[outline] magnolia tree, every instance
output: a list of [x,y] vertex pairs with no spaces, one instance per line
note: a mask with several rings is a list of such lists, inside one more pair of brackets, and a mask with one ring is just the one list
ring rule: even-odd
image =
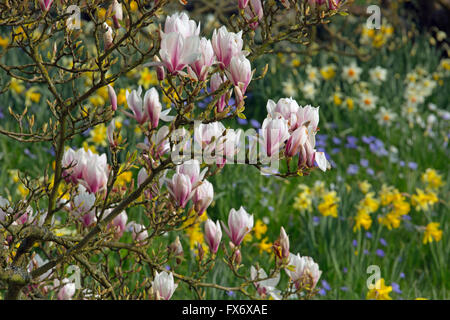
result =
[[[253,266],[242,266],[242,257],[246,249],[242,239],[253,229],[254,217],[243,208],[229,208],[228,221],[206,221],[203,228],[208,251],[199,246],[195,261],[187,261],[179,238],[168,244],[166,234],[181,235],[182,230],[198,222],[214,199],[214,187],[208,180],[227,164],[234,163],[255,167],[262,172],[286,178],[304,175],[317,168],[326,171],[329,166],[324,154],[315,150],[315,137],[319,122],[319,107],[299,106],[291,97],[267,102],[267,116],[259,132],[236,130],[224,127],[223,120],[244,117],[247,90],[250,83],[264,76],[268,66],[260,72],[252,70],[252,62],[261,55],[275,52],[283,42],[308,43],[309,27],[330,22],[328,18],[342,10],[343,1],[331,0],[287,1],[229,1],[235,8],[229,25],[218,28],[210,35],[203,34],[200,21],[191,20],[180,4],[167,1],[28,0],[1,2],[0,7],[0,26],[10,34],[9,42],[0,52],[0,68],[5,76],[0,82],[0,93],[4,94],[14,80],[48,89],[48,118],[41,119],[26,108],[10,111],[17,124],[0,128],[0,134],[23,144],[39,143],[54,147],[54,157],[40,176],[18,175],[29,192],[20,200],[4,193],[0,199],[0,289],[7,299],[55,298],[60,299],[137,298],[168,299],[182,286],[190,288],[194,298],[203,298],[206,288],[227,291],[237,291],[250,298],[311,298],[322,271],[312,258],[290,253],[288,236],[283,228],[274,243],[275,263],[268,272],[259,267],[255,257]],[[126,93],[127,108],[118,107],[115,82],[142,64],[156,71],[159,84],[145,92],[137,85]],[[108,154],[96,154],[90,150],[73,148],[72,140],[88,129],[103,123],[107,124]],[[143,132],[142,142],[135,145],[128,144],[111,118],[121,111]],[[229,287],[204,280],[217,264],[224,264],[239,281],[239,285]],[[164,267],[174,259],[178,263],[195,263],[197,271],[185,275]],[[86,101],[102,87],[108,92],[109,102],[102,106],[87,106]],[[121,172],[134,171],[136,180],[119,189],[115,183]],[[141,219],[131,219],[126,213],[138,207]],[[131,276],[144,271],[148,270],[142,282]],[[11,57],[18,55],[26,62],[16,65]],[[202,101],[208,101],[207,108],[200,110],[195,106]],[[170,108],[163,107],[162,96],[170,100]],[[288,281],[279,284],[282,272],[287,274]],[[106,8],[106,15],[97,14],[100,7]]]

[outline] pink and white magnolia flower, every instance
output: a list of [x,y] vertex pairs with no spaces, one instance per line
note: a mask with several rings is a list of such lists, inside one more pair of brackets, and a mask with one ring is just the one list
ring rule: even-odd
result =
[[108,93],[112,108],[112,111],[116,111],[117,109],[117,96],[113,87],[109,84],[108,85]]
[[227,129],[223,135],[218,138],[215,149],[215,155],[218,167],[222,167],[226,164],[227,159],[233,161],[234,157],[239,151],[240,137],[242,130]]
[[304,107],[300,107],[297,112],[297,120],[296,127],[299,127],[303,125],[307,126],[310,131],[311,129],[314,133],[317,131],[319,120],[319,107],[313,107],[310,105],[308,105]]
[[294,99],[290,98],[280,98],[277,103],[270,99],[268,100],[266,108],[269,116],[273,118],[277,118],[277,114],[281,114],[284,119],[288,121],[290,131],[294,131],[297,127],[297,114],[299,111],[300,107]]
[[214,196],[214,191],[213,186],[209,181],[205,180],[199,185],[199,186],[195,188],[194,194],[192,199],[193,201],[195,210],[199,216],[203,214],[210,205],[212,203]]
[[[254,18],[254,17],[258,17],[257,21],[253,22],[249,24],[250,28],[255,29],[259,26],[259,22],[257,22],[263,18],[263,9],[262,5],[261,0],[250,0],[250,4],[246,6],[245,11],[245,16],[247,20],[250,20]],[[253,11],[251,10],[250,5],[253,9]]]
[[103,24],[104,31],[105,30],[103,35],[104,45],[105,50],[108,50],[113,44],[113,32],[111,27],[105,22]]
[[112,7],[113,16],[113,20],[115,28],[120,28],[120,25],[119,20],[120,22],[123,18],[123,11],[122,4],[117,1],[118,0],[113,0]]
[[229,68],[225,71],[230,81],[241,90],[242,94],[246,94],[245,93],[253,75],[250,62],[244,55],[233,56],[230,62]]
[[277,118],[266,118],[263,123],[262,128],[262,139],[264,147],[265,147],[267,156],[271,156],[279,152],[280,149],[284,142],[290,137],[289,132],[288,122],[280,116]]
[[267,273],[261,268],[257,270],[254,266],[251,266],[250,272],[250,276],[251,280],[266,279],[266,280],[257,281],[254,284],[259,295],[263,298],[267,297],[269,295],[276,300],[281,300],[280,291],[276,289],[280,279],[280,274],[278,273],[272,278],[267,279],[268,277]]
[[229,213],[228,220],[228,228],[222,221],[222,226],[232,242],[235,246],[239,246],[246,234],[252,230],[254,224],[254,220],[253,215],[248,214],[242,206],[241,206],[239,210],[231,209]]
[[249,0],[238,0],[238,5],[239,9],[245,9],[247,7]]
[[162,126],[156,133],[154,132],[151,138],[151,142],[155,145],[154,154],[155,156],[160,157],[166,153],[170,150],[170,145],[169,136],[170,130],[168,126]]
[[301,167],[301,166],[314,167],[314,160],[320,169],[325,172],[330,166],[325,156],[324,152],[317,152],[315,148],[315,134],[312,130],[308,130],[308,137],[304,145],[303,144],[300,148],[298,166]]
[[175,173],[171,179],[166,179],[168,190],[173,197],[181,208],[184,208],[189,200],[193,197],[193,190],[190,178],[187,174]]
[[193,62],[188,70],[193,70],[189,73],[195,78],[200,81],[205,81],[207,78],[209,70],[215,61],[215,55],[212,46],[211,41],[203,37],[200,41],[199,47],[201,54],[199,59]]
[[[213,92],[217,91],[220,87],[226,80],[225,78],[218,73],[214,73],[211,77],[210,82],[210,87],[212,92]],[[217,102],[216,106],[219,113],[223,111],[226,106],[226,98],[227,94],[226,93],[222,95],[221,95]]]
[[[116,237],[119,238],[123,235],[124,232],[127,228],[127,223],[128,217],[126,211],[123,211],[113,219],[111,223],[109,223],[108,228],[114,229],[116,233]],[[113,210],[114,209],[109,209],[105,211],[105,217],[109,215]]]
[[64,170],[63,175],[67,182],[71,181],[72,183],[77,184],[80,178],[81,180],[84,167],[86,164],[86,152],[83,147],[75,151],[71,148],[68,148],[63,155],[62,162],[62,166]]
[[208,169],[209,168],[206,168],[202,171],[200,171],[200,163],[197,159],[193,159],[186,161],[176,167],[176,173],[181,174],[187,175],[189,178],[191,185],[194,187],[202,180]]
[[73,201],[73,205],[72,210],[74,210],[75,214],[78,215],[82,215],[89,212],[93,208],[95,204],[96,198],[95,194],[87,192],[86,188],[82,185],[78,185],[78,191],[77,195],[74,196]]
[[213,141],[217,142],[217,141],[222,135],[225,130],[224,125],[220,122],[214,122],[206,124],[201,123],[199,126],[194,129],[194,138],[196,142],[200,144],[203,149],[209,146],[212,150],[215,148],[215,144],[216,143],[212,144]]
[[136,223],[137,222],[131,221],[126,226],[126,230],[132,233],[132,237],[134,241],[139,242],[143,241],[148,238],[148,233],[144,225]]
[[141,97],[142,89],[140,85],[138,89],[139,90],[132,90],[130,94],[128,90],[126,92],[126,98],[128,106],[134,114],[130,114],[129,112],[125,111],[123,112],[127,115],[133,118],[140,124],[141,124],[145,123],[148,119],[148,115],[145,110],[143,104],[143,102]]
[[222,231],[218,220],[215,224],[211,219],[208,219],[205,224],[205,240],[209,247],[212,253],[216,254],[221,241],[222,235]]
[[318,264],[314,262],[312,258],[307,256],[301,257],[300,254],[295,255],[290,253],[289,257],[288,268],[284,269],[290,278],[294,283],[297,289],[298,289],[301,283],[308,285],[311,290],[314,289],[322,273],[319,269]]
[[169,33],[162,33],[161,48],[159,52],[163,63],[169,72],[174,75],[183,70],[186,66],[191,64],[201,57],[200,46],[200,41],[198,36],[193,36],[185,37],[179,33],[175,32]]
[[83,169],[81,184],[83,184],[89,192],[94,193],[103,190],[106,186],[108,179],[109,172],[107,163],[106,154],[99,155],[91,153],[90,149],[86,154],[86,163]]
[[186,38],[193,36],[199,36],[200,32],[200,22],[198,25],[194,20],[190,20],[187,14],[183,12],[179,12],[167,17],[165,22],[164,29],[164,34],[173,33],[178,33]]
[[58,290],[57,299],[60,300],[71,300],[74,295],[76,291],[76,287],[75,283],[71,283],[66,277],[62,282],[63,282],[63,284],[59,291]]
[[242,31],[237,33],[229,32],[224,25],[218,30],[214,30],[212,38],[212,44],[215,55],[222,68],[228,68],[231,62],[231,60],[234,56],[238,56],[242,54],[243,43],[242,36]]
[[169,300],[172,296],[178,285],[174,283],[173,274],[170,272],[163,271],[159,274],[156,270],[154,280],[152,283],[152,286],[154,291],[158,298],[165,300]]
[[296,155],[299,151],[301,147],[305,144],[308,137],[308,135],[307,130],[305,126],[301,126],[294,131],[289,138],[286,144],[285,153],[286,157],[292,157]]
[[152,128],[157,128],[158,126],[159,121],[162,108],[162,106],[159,99],[159,95],[156,89],[152,88],[147,91],[146,92],[144,96],[144,109],[147,116],[151,124]]
[[39,4],[41,8],[41,10],[45,12],[49,11],[50,8],[54,0],[39,0]]

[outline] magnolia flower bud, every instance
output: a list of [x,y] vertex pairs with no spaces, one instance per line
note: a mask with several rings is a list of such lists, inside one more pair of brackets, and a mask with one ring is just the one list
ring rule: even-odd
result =
[[104,44],[105,51],[109,49],[113,44],[113,32],[110,26],[105,22],[103,24],[105,31],[103,36]]
[[112,108],[112,111],[116,111],[117,109],[117,97],[114,89],[109,83],[108,86],[108,93]]
[[208,219],[205,224],[205,234],[206,238],[205,240],[209,247],[209,248],[213,254],[217,253],[220,243],[222,236],[222,231],[218,220],[215,224],[212,220]]
[[146,92],[144,96],[144,109],[147,116],[151,124],[152,129],[153,128],[157,128],[158,126],[160,116],[162,108],[157,90],[154,88],[149,89],[151,90],[146,91]]
[[289,246],[290,248],[289,238],[285,231],[283,227],[281,227],[280,238],[279,236],[282,253],[282,257],[285,258],[289,257]]
[[[159,65],[156,68],[157,79],[160,81],[163,81],[165,78],[165,70],[163,66]],[[159,56],[154,56],[154,61],[158,63],[160,63],[161,60],[157,57]]]
[[161,273],[156,272],[152,286],[154,291],[161,299],[168,300],[171,298],[178,285],[174,283],[172,272],[168,273],[166,271],[162,271]]
[[[211,76],[210,83],[210,88],[212,92],[216,92],[225,81],[225,80],[219,73],[215,73]],[[219,113],[223,111],[226,105],[226,93],[222,95],[221,95],[217,102],[216,106]]]
[[116,148],[118,144],[114,137],[115,125],[115,120],[113,119],[108,126],[107,131],[107,135],[108,141],[111,147]]
[[118,0],[113,0],[112,6],[113,18],[114,25],[116,29],[119,29],[121,27],[119,21],[121,21],[123,18],[123,13],[122,4],[117,1]]
[[261,2],[261,0],[250,0],[250,4],[253,9],[253,12],[250,7],[248,5],[245,9],[245,16],[248,20],[252,20],[253,18],[258,17],[258,19],[256,22],[253,22],[249,24],[250,28],[255,29],[257,28],[259,24],[258,20],[262,20],[263,16],[263,8]]
[[211,183],[206,180],[205,180],[195,189],[193,197],[194,206],[195,210],[199,216],[203,214],[212,202],[214,197],[214,193],[213,186]]
[[183,257],[184,253],[182,245],[180,241],[179,236],[176,237],[176,238],[168,247],[169,252],[175,256],[176,258],[177,264],[180,264],[181,262],[180,256],[181,257]]
[[241,208],[237,211],[235,209],[231,209],[229,214],[228,221],[228,228],[222,221],[222,226],[232,242],[235,246],[239,246],[246,234],[252,230],[254,223],[253,215],[248,214],[243,207],[239,207]]
[[233,263],[234,263],[239,266],[242,260],[242,256],[240,251],[238,248],[234,253],[231,259]]

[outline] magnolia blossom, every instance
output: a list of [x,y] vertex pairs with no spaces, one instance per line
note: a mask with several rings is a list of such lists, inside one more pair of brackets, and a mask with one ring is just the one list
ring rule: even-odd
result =
[[111,27],[105,22],[103,23],[103,27],[105,30],[103,35],[104,45],[105,50],[108,50],[113,44],[113,32]]
[[169,33],[162,33],[161,48],[159,52],[164,65],[171,74],[176,74],[183,70],[186,66],[191,64],[201,57],[200,47],[200,41],[198,36],[183,37],[180,33],[174,32]]
[[64,153],[62,158],[63,176],[67,182],[71,181],[72,183],[77,184],[79,178],[81,180],[84,167],[86,164],[86,160],[85,156],[86,152],[82,147],[75,152],[72,148],[68,148]]
[[218,220],[215,224],[211,219],[208,219],[205,223],[205,240],[209,247],[212,253],[217,253],[218,249],[222,236],[222,231]]
[[238,7],[241,9],[245,9],[247,7],[249,0],[238,0]]
[[200,23],[198,26],[194,20],[190,20],[187,14],[183,12],[179,12],[167,17],[165,22],[164,31],[165,34],[172,33],[174,32],[179,34],[186,38],[193,36],[198,36],[200,33]]
[[299,127],[303,125],[308,127],[308,130],[310,130],[314,132],[314,134],[317,130],[319,121],[319,107],[313,107],[310,105],[308,105],[304,107],[300,107],[297,112],[297,122],[295,126],[295,127]]
[[175,173],[171,179],[166,179],[168,190],[175,200],[180,207],[184,208],[189,200],[193,197],[193,190],[190,177],[185,174]]
[[307,256],[301,257],[300,254],[295,255],[291,253],[289,256],[289,267],[285,269],[286,272],[291,279],[294,283],[297,289],[299,289],[301,285],[308,286],[310,290],[314,289],[321,275],[322,271],[319,270],[318,264],[314,262],[312,258]]
[[242,206],[241,206],[239,210],[231,209],[229,213],[228,220],[228,228],[222,221],[222,225],[225,231],[234,245],[239,246],[246,234],[252,230],[254,224],[254,220],[253,215],[248,214]]
[[[57,299],[60,300],[71,300],[74,295],[76,290],[76,286],[75,283],[71,283],[66,277],[62,282],[63,283],[59,291],[58,290]],[[59,281],[55,280],[56,283],[55,286],[59,286]]]
[[223,167],[227,160],[233,160],[234,156],[239,152],[240,137],[242,130],[227,129],[223,135],[219,138],[216,144],[215,151],[215,155],[218,167]]
[[109,172],[106,158],[106,154],[98,155],[91,152],[89,149],[85,156],[86,162],[82,174],[82,178],[81,183],[85,186],[88,191],[92,193],[96,193],[101,190],[105,188],[107,184]]
[[170,130],[168,126],[162,126],[157,132],[152,134],[151,140],[152,144],[154,144],[156,148],[155,147],[154,154],[158,157],[160,157],[166,153],[170,150],[170,143],[168,135],[169,135]]
[[[127,223],[128,217],[126,211],[122,211],[119,215],[116,216],[108,226],[110,228],[115,230],[117,238],[120,238],[123,234],[127,227]],[[109,215],[113,210],[114,209],[109,209],[105,211],[105,217]]]
[[109,83],[107,87],[108,89],[108,93],[112,108],[113,111],[116,111],[117,109],[117,96],[113,87],[112,87]]
[[123,11],[122,4],[117,1],[118,0],[113,0],[112,7],[113,16],[113,20],[115,28],[120,28],[120,25],[119,20],[120,22],[123,18]]
[[133,118],[140,124],[142,124],[146,122],[148,118],[148,114],[146,112],[144,108],[143,103],[141,96],[142,90],[141,86],[139,86],[138,90],[132,90],[130,94],[128,90],[126,92],[126,98],[128,106],[131,110],[133,113],[133,115],[126,111],[124,111],[125,114]]
[[195,159],[191,159],[176,167],[176,173],[180,174],[184,174],[188,176],[191,184],[193,186],[197,185],[203,178],[205,174],[208,169],[206,168],[202,171],[200,173],[200,163],[199,161]]
[[89,193],[83,185],[78,185],[78,191],[77,195],[74,196],[73,201],[73,209],[77,215],[81,215],[86,213],[90,211],[94,206],[96,199],[96,198],[95,194]]
[[45,12],[49,10],[53,2],[53,0],[39,0],[39,4],[41,8],[41,10]]
[[202,215],[206,210],[212,202],[214,197],[214,191],[213,186],[209,181],[205,180],[195,189],[193,197],[194,208],[198,215]]
[[286,144],[286,146],[285,155],[288,157],[292,157],[298,153],[300,149],[300,147],[304,145],[305,144],[308,137],[307,130],[306,126],[301,126],[294,131],[289,138]]
[[315,135],[312,131],[308,131],[308,137],[304,145],[303,144],[300,148],[298,166],[300,167],[305,166],[310,167],[314,167],[314,160],[318,166],[322,171],[326,171],[330,166],[325,156],[324,152],[317,152],[315,148]]
[[199,48],[201,53],[200,58],[192,63],[189,70],[193,70],[195,78],[200,81],[205,81],[208,75],[209,69],[215,61],[215,57],[211,42],[211,41],[203,37],[200,41]]
[[263,123],[262,128],[262,132],[263,136],[262,138],[264,147],[265,147],[267,155],[269,157],[279,152],[280,148],[283,144],[289,137],[289,129],[287,120],[281,117],[276,118],[266,118]]
[[238,32],[239,33],[228,32],[225,26],[223,26],[218,30],[214,30],[212,38],[212,44],[215,55],[222,68],[228,68],[231,62],[231,59],[235,56],[241,55],[242,51],[243,44],[242,35],[242,31]]
[[236,86],[241,90],[242,94],[246,94],[245,93],[253,75],[250,62],[243,54],[238,56],[233,56],[230,63],[229,68],[226,72],[228,77],[233,83]]
[[273,299],[277,300],[281,299],[280,295],[280,291],[276,289],[280,279],[280,275],[278,272],[273,278],[265,279],[269,277],[268,276],[265,271],[261,268],[257,270],[254,266],[251,266],[250,273],[251,280],[266,279],[264,280],[258,281],[254,283],[255,286],[259,295],[264,298],[269,294]]
[[[211,76],[210,83],[210,87],[212,92],[213,92],[217,91],[220,87],[225,81],[225,80],[219,73],[215,73]],[[227,94],[226,93],[222,95],[221,95],[217,102],[216,106],[218,112],[222,112],[224,109],[226,105],[226,98]]]
[[132,233],[132,237],[134,241],[139,242],[143,241],[148,238],[148,233],[144,225],[136,223],[137,222],[131,221],[126,226],[126,230]]
[[[249,25],[252,29],[256,29],[258,27],[259,23],[258,21],[262,19],[263,17],[263,9],[262,5],[261,0],[250,0],[250,3],[251,4],[245,7],[245,16],[248,20],[252,20],[253,18],[258,17],[257,21],[250,23]],[[251,10],[250,5],[253,9],[253,11]]]
[[146,92],[144,96],[144,108],[145,112],[149,119],[152,128],[157,128],[158,126],[160,116],[162,108],[157,90],[154,88],[152,88]]
[[218,138],[222,135],[225,130],[225,128],[221,122],[214,122],[206,124],[200,123],[194,130],[194,138],[196,142],[200,144],[203,149],[209,146],[209,148],[214,149],[216,144],[210,145],[213,141],[217,142]]
[[297,125],[297,114],[301,108],[295,100],[291,98],[282,98],[276,103],[270,99],[268,101],[266,107],[269,117],[276,118],[279,113],[284,119],[288,121],[288,125],[292,131],[296,129]]
[[158,298],[166,300],[169,300],[172,296],[178,285],[174,283],[174,281],[173,276],[171,272],[162,271],[160,274],[156,270],[156,274],[152,283],[153,289]]

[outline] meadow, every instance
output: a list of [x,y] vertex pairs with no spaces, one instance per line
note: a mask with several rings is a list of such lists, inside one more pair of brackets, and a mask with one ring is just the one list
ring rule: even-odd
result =
[[[449,164],[450,112],[450,60],[445,45],[447,38],[446,33],[422,31],[407,32],[385,18],[381,30],[367,30],[364,18],[341,16],[335,19],[342,34],[361,51],[359,55],[344,55],[336,48],[325,50],[309,46],[306,51],[296,52],[290,46],[285,52],[264,56],[252,66],[260,71],[266,64],[270,67],[264,78],[250,83],[243,117],[225,121],[225,127],[260,129],[266,115],[267,100],[291,97],[301,105],[320,106],[320,122],[316,140],[317,150],[324,152],[332,168],[328,171],[312,170],[310,174],[287,179],[261,174],[256,168],[237,164],[226,164],[221,173],[209,178],[214,187],[214,199],[207,211],[189,227],[179,233],[169,232],[151,245],[155,250],[179,236],[185,255],[181,263],[171,260],[166,263],[166,269],[193,276],[201,272],[196,262],[200,246],[208,252],[203,231],[205,219],[226,221],[230,209],[244,206],[246,211],[254,215],[254,228],[243,240],[242,263],[246,267],[238,272],[247,272],[256,259],[267,272],[275,260],[273,245],[283,226],[290,239],[290,251],[313,257],[322,272],[314,299],[449,299],[450,279],[449,203],[450,189]],[[39,177],[45,167],[48,171],[56,153],[49,143],[19,143],[0,134],[0,195],[11,200],[26,197],[29,191],[18,177],[23,174]],[[50,116],[46,100],[52,98],[43,86],[30,86],[13,79],[7,92],[0,95],[0,128],[7,130],[18,128],[7,108],[20,112],[25,107],[36,116],[36,123]],[[146,90],[159,84],[153,67],[138,66],[114,83],[119,108],[127,109],[126,91],[142,86]],[[100,124],[71,139],[70,147],[88,149],[111,156],[108,146],[107,124]],[[239,284],[239,278],[222,263],[223,254],[219,251],[216,263],[203,281],[231,287]],[[130,146],[135,146],[145,138],[133,119],[118,111],[113,119]],[[241,292],[216,290],[205,288],[205,299],[246,299]],[[96,108],[109,103],[108,90],[103,86],[86,102]],[[111,254],[109,264],[121,260],[123,272],[132,271],[133,259],[122,250],[119,255]],[[125,186],[137,180],[138,169],[130,168],[119,176],[118,186]],[[128,275],[131,284],[151,276],[151,270],[145,267]],[[374,269],[379,270],[381,289],[368,289],[367,282]],[[189,286],[179,286],[171,299],[188,299],[193,294]],[[142,208],[136,207],[127,211],[129,219],[146,221]],[[15,55],[6,63],[23,64],[21,55]],[[121,241],[131,244],[133,236],[125,231]],[[78,86],[89,86],[89,76],[79,79]],[[68,96],[73,88],[66,86],[60,93]],[[171,106],[171,101],[162,95],[163,105]],[[280,278],[287,281],[288,277],[283,273]],[[93,263],[103,259],[93,257]]]

